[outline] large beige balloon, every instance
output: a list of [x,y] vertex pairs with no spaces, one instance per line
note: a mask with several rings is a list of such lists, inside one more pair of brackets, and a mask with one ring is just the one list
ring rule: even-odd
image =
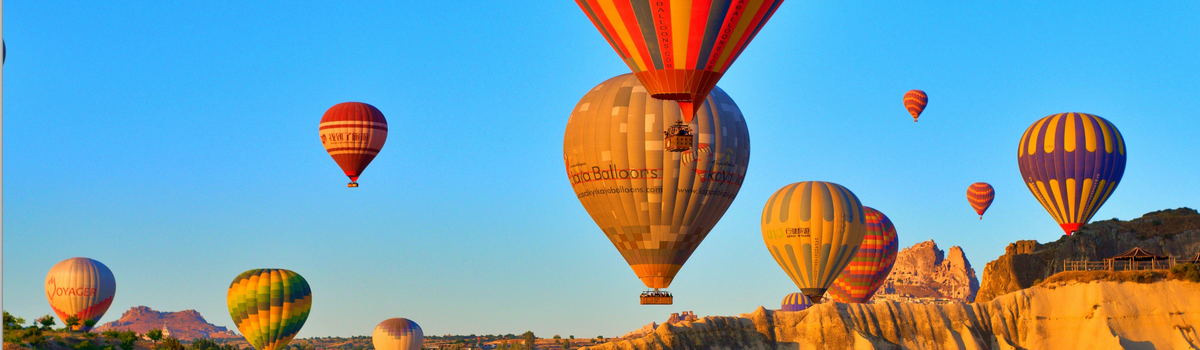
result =
[[89,258],[77,257],[64,260],[53,266],[47,274],[45,284],[45,291],[50,305],[59,318],[64,320],[72,316],[78,317],[80,323],[73,328],[81,331],[90,329],[82,324],[87,320],[99,321],[112,303],[115,292],[115,279],[113,274],[104,264]]
[[418,350],[422,349],[423,341],[423,332],[419,326],[414,322],[405,318],[392,318],[382,322],[374,329],[372,337],[373,345],[376,350]]
[[802,292],[813,302],[820,302],[827,289],[850,263],[860,248],[866,232],[866,216],[864,208],[856,195],[844,187],[835,183],[818,181],[804,181],[785,186],[774,193],[764,207],[761,223],[763,238],[769,252]]
[[697,142],[688,152],[666,152],[663,146],[664,129],[681,118],[677,102],[652,99],[634,75],[626,74],[609,79],[589,91],[579,102],[571,114],[564,137],[564,161],[570,183],[583,206],[648,288],[667,288],[678,271],[725,212],[738,193],[746,171],[750,150],[748,131],[740,110],[725,92],[718,88],[712,91],[690,124]]

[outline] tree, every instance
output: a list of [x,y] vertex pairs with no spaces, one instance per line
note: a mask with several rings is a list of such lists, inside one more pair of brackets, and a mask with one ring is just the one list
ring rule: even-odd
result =
[[52,326],[56,325],[56,322],[54,318],[50,315],[46,315],[36,320],[37,322],[41,324],[43,329],[49,330]]
[[93,319],[83,320],[82,324],[85,329],[85,332],[90,331],[96,325],[97,321]]
[[536,337],[532,331],[528,331],[523,334],[524,342],[524,349],[529,350],[534,350],[536,345]]
[[137,333],[131,330],[120,331],[117,338],[120,342],[120,347],[125,350],[133,350],[136,342],[139,338]]
[[147,337],[151,340],[156,343],[160,340],[162,340],[163,334],[161,329],[154,328],[156,329],[150,329],[146,334]]
[[182,344],[177,338],[173,337],[167,337],[158,348],[160,350],[186,350]]
[[80,318],[75,315],[71,315],[63,320],[65,326],[68,331],[75,330],[80,323]]
[[562,349],[565,350],[571,349],[572,344],[571,343],[570,339],[564,339],[562,342]]
[[3,313],[3,329],[7,331],[12,330],[21,329],[26,321],[20,317],[16,317],[12,315],[5,310]]

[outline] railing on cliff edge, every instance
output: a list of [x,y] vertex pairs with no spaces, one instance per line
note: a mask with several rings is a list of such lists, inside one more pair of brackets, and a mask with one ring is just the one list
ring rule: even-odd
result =
[[1168,259],[1145,261],[1115,260],[1095,261],[1063,261],[1063,271],[1127,271],[1150,270],[1166,270],[1178,264],[1187,263],[1185,262],[1180,262],[1173,258]]

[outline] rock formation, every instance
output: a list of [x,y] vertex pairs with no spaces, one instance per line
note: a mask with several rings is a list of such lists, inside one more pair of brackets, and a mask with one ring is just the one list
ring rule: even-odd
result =
[[1032,240],[1017,241],[1006,248],[1005,254],[985,266],[981,285],[976,301],[983,302],[1004,294],[1030,287],[1036,282],[1063,270],[1063,261],[1082,260],[1101,261],[1105,258],[1117,255],[1137,246],[1153,254],[1165,255],[1179,259],[1189,259],[1200,251],[1200,216],[1195,209],[1181,208],[1152,212],[1130,221],[1108,220],[1094,222],[1084,226],[1072,236],[1063,236],[1057,241],[1041,244]]
[[589,349],[653,350],[668,349],[1124,349],[1128,348],[1191,349],[1200,346],[1200,336],[1194,327],[1200,326],[1200,297],[1181,297],[1200,295],[1200,284],[1180,281],[1164,281],[1146,284],[1098,281],[1036,287],[1000,296],[987,303],[918,304],[889,301],[867,304],[823,303],[801,312],[771,311],[761,307],[752,313],[733,317],[706,317],[694,322],[660,325],[647,336],[598,345]]
[[[681,313],[672,313],[666,322],[666,324],[671,324],[694,321],[698,320],[698,318],[693,311],[684,311]],[[641,337],[651,333],[660,325],[655,322],[652,322],[636,330],[627,333],[621,336],[622,339],[628,339]]]
[[196,310],[187,310],[176,312],[160,312],[145,306],[136,306],[125,312],[118,320],[106,323],[97,327],[95,332],[101,332],[109,330],[131,330],[143,335],[151,329],[161,329],[166,328],[170,335],[181,340],[192,340],[200,338],[241,338],[237,334],[226,329],[209,323]]
[[948,299],[969,302],[974,300],[979,287],[979,282],[974,271],[961,248],[957,246],[950,247],[948,254],[939,249],[935,242],[930,240],[899,251],[893,269],[872,300],[903,300],[910,301],[923,298]]

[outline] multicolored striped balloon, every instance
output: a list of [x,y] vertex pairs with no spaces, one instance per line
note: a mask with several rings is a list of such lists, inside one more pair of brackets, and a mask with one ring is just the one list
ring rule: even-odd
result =
[[683,120],[690,123],[701,103],[713,88],[783,1],[774,0],[575,0],[600,32],[654,98],[678,101],[683,113]]
[[91,320],[98,322],[110,306],[115,294],[115,278],[112,272],[104,264],[89,258],[77,257],[64,260],[54,265],[47,274],[45,282],[45,291],[51,308],[62,321],[74,315],[81,322],[72,329],[87,331],[91,328],[83,325],[84,321]]
[[714,89],[703,103],[704,107],[691,125],[699,146],[682,153],[664,151],[663,130],[677,119],[680,110],[665,101],[650,97],[637,78],[629,73],[606,80],[585,94],[570,115],[563,139],[563,159],[568,179],[580,203],[648,288],[667,288],[677,273],[729,207],[740,190],[750,155],[750,139],[745,121],[735,102],[719,88]]
[[812,303],[808,297],[801,293],[791,293],[784,298],[781,304],[781,311],[803,311],[812,305]]
[[348,177],[351,181],[351,187],[357,187],[357,179],[379,152],[386,141],[388,130],[387,122],[381,111],[369,104],[357,102],[344,102],[336,105],[327,110],[323,116],[319,125],[319,133],[323,146]]
[[392,318],[382,322],[374,329],[372,337],[373,345],[376,350],[418,350],[422,349],[423,341],[423,332],[419,325],[412,321],[405,318]]
[[814,302],[820,302],[827,289],[848,265],[859,249],[865,236],[865,214],[862,204],[852,192],[838,184],[818,181],[807,181],[787,185],[774,193],[764,207],[761,222],[763,238],[769,252],[802,292]]
[[1062,113],[1045,117],[1032,124],[1022,137],[1018,146],[1018,162],[1022,176],[1033,195],[1060,225],[1064,232],[1069,235],[1088,222],[1112,194],[1122,177],[1126,163],[1126,151],[1122,135],[1112,123],[1101,117],[1084,113]]
[[863,207],[866,219],[866,232],[862,244],[849,265],[842,272],[829,289],[827,295],[837,302],[848,303],[864,303],[870,300],[875,293],[885,282],[896,261],[898,250],[898,240],[896,231],[894,226],[888,217],[879,211],[869,207]]
[[925,108],[927,104],[927,96],[925,92],[921,90],[911,90],[906,92],[903,99],[904,104],[906,108],[912,116],[916,123],[918,118]]
[[304,278],[292,271],[283,269],[254,269],[242,273],[233,280],[227,294],[227,303],[232,319],[244,337],[256,350],[272,350],[283,349],[295,336],[304,324],[310,312],[312,299],[310,287]]
[[990,184],[983,182],[976,182],[969,186],[967,193],[967,198],[970,204],[980,217],[980,221],[983,215],[993,202],[994,198],[994,189]]

